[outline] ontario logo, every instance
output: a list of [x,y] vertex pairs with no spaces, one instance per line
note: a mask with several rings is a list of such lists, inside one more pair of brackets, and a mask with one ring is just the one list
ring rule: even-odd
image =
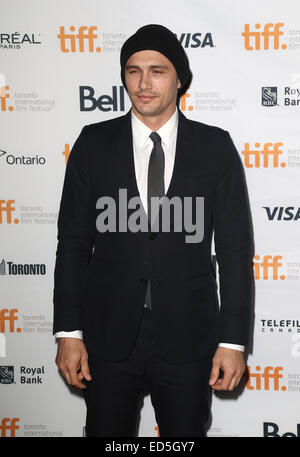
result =
[[244,24],[244,29],[241,35],[244,39],[244,47],[247,51],[260,50],[283,50],[287,49],[287,43],[281,43],[281,39],[284,35],[284,31],[281,29],[285,26],[283,22],[274,23],[270,23],[272,22],[264,24],[256,23],[254,27],[249,24]]
[[45,157],[39,156],[38,155],[34,156],[23,156],[25,155],[18,156],[11,154],[7,154],[7,152],[3,150],[0,150],[0,154],[1,160],[4,160],[7,165],[44,165],[46,161]]

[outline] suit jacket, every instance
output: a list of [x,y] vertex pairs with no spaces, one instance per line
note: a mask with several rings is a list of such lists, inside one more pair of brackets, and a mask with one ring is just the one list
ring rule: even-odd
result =
[[[252,281],[251,256],[252,245],[250,212],[242,163],[228,132],[220,128],[189,120],[179,109],[178,132],[173,173],[166,197],[204,197],[204,236],[200,243],[187,243],[185,236],[191,234],[183,227],[181,232],[174,231],[174,219],[171,218],[170,232],[163,232],[161,225],[156,235],[145,231],[118,231],[119,215],[116,210],[116,231],[99,232],[95,221],[101,212],[95,205],[101,196],[111,196],[118,205],[120,189],[126,189],[128,200],[139,195],[135,174],[130,110],[126,115],[85,126],[74,144],[68,160],[61,199],[58,222],[58,240],[54,278],[54,321],[53,332],[82,329],[88,352],[108,360],[122,360],[128,355],[135,341],[144,306],[147,282],[151,281],[152,310],[158,346],[162,357],[171,363],[181,363],[212,355],[219,341],[243,345],[248,344]],[[219,273],[221,307],[218,302],[217,284],[211,260],[211,244],[213,233]],[[136,210],[128,208],[128,218]]]

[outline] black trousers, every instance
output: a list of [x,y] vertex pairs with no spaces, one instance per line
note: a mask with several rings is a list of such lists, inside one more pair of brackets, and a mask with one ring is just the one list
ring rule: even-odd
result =
[[205,425],[209,417],[211,397],[211,389],[208,384],[211,366],[211,358],[207,358],[191,363],[173,364],[167,362],[161,358],[158,352],[151,310],[145,307],[135,345],[127,358],[117,362],[106,361],[89,355],[89,363],[92,381],[86,383],[87,387],[84,391],[84,396],[87,408],[86,427],[87,436],[100,436],[104,437],[121,436],[131,437],[138,436],[138,428],[143,397],[149,392],[159,431],[159,436],[176,437],[184,436],[197,437],[205,436]]

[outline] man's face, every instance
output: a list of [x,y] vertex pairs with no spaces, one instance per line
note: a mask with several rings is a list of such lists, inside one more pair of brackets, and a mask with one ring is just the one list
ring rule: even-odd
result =
[[145,50],[134,53],[128,60],[125,67],[125,79],[128,92],[132,105],[133,111],[137,111],[141,116],[157,116],[175,109],[177,97],[177,91],[181,86],[175,69],[172,63],[162,54],[153,50]]

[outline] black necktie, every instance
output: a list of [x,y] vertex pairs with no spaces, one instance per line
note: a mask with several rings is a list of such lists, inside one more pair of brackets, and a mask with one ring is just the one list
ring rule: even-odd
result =
[[[150,227],[152,228],[154,224],[157,214],[151,214],[151,197],[157,197],[162,198],[165,194],[164,177],[165,161],[164,152],[161,143],[161,138],[157,132],[151,132],[150,137],[153,142],[154,143],[149,162],[148,175],[148,193],[147,197],[148,209],[148,216],[150,223]],[[150,285],[150,281],[148,281],[147,291],[146,296],[145,302],[147,307],[151,309],[151,300]]]

